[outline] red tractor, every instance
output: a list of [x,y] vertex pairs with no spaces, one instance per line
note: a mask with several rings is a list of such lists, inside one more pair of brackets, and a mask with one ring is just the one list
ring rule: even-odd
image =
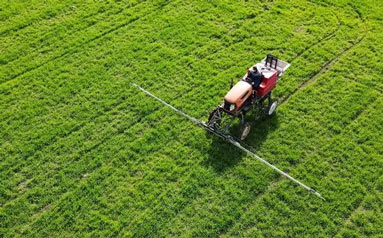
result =
[[[268,54],[267,57],[260,62],[249,68],[248,71],[240,81],[236,85],[232,85],[230,90],[224,98],[224,102],[210,113],[207,125],[214,130],[222,130],[226,132],[235,118],[239,118],[241,123],[240,139],[244,140],[249,133],[251,128],[250,124],[245,122],[244,118],[246,113],[253,108],[255,109],[255,118],[258,119],[262,114],[269,116],[273,114],[278,104],[277,100],[272,100],[271,95],[272,91],[275,87],[277,82],[290,65],[289,63],[283,61],[272,55]],[[228,119],[225,115],[230,117]]]

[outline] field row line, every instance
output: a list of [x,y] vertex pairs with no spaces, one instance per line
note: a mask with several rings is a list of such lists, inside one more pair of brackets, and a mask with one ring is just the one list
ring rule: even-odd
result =
[[[280,176],[270,182],[266,188],[263,193],[261,193],[254,198],[253,202],[254,202],[251,206],[247,207],[246,207],[245,211],[250,211],[255,206],[255,200],[256,201],[262,199],[267,193],[269,191],[273,189],[283,180],[283,176]],[[226,236],[232,229],[237,223],[240,219],[243,214],[244,213],[239,213],[238,216],[234,217],[234,222],[231,223],[230,226],[226,227],[220,231],[220,233],[219,237],[222,238]]]
[[[17,74],[13,76],[8,80],[1,82],[0,85],[9,81],[11,81],[16,78],[30,71],[32,71],[38,68],[39,68],[47,63],[47,62],[59,59],[60,58],[63,56],[67,55],[65,52],[64,55],[61,55],[57,57],[53,58],[50,60],[46,61],[46,62],[31,68]],[[82,47],[84,45],[88,44],[93,41],[92,39],[90,40],[85,42],[77,47],[76,47],[77,49]],[[218,52],[214,52],[208,56],[211,56],[219,52],[219,50],[217,50]],[[242,41],[236,42],[233,44],[235,45],[245,40],[240,40]],[[77,51],[75,49],[73,52],[69,52],[72,50],[69,50],[68,53],[73,53]],[[242,25],[241,26],[236,30],[241,29]],[[220,50],[225,49],[226,48],[220,48],[222,49]],[[302,55],[305,52],[301,52]],[[106,33],[109,34],[110,32]],[[250,19],[253,20],[255,19]],[[118,30],[117,28],[116,30]],[[97,37],[96,38],[97,40]]]
[[[31,21],[23,23],[22,24],[12,28],[9,28],[1,32],[0,33],[0,37],[2,37],[6,35],[11,32],[17,32],[45,20],[57,19],[61,17],[71,10],[72,10],[72,6],[67,6],[65,5],[55,10],[60,10],[60,14],[58,14],[53,16],[48,14],[49,15],[38,16],[40,17],[31,20]],[[100,8],[97,12],[88,14],[83,17],[83,19],[86,19],[93,16],[98,14],[100,12]],[[133,7],[139,4],[137,3],[135,4],[129,5],[129,7]],[[113,8],[113,6],[109,8],[108,7],[107,11]],[[66,7],[66,10],[62,10],[63,8],[65,9]]]
[[339,17],[335,11],[334,13],[335,17],[336,17],[338,22],[337,25],[336,29],[332,32],[330,33],[326,36],[318,40],[316,43],[312,44],[304,49],[304,50],[299,53],[293,58],[288,62],[290,63],[294,62],[297,58],[298,58],[302,56],[302,55],[310,50],[324,41],[327,41],[331,39],[337,35],[335,34],[339,31],[342,24]]
[[[352,49],[357,46],[365,39],[367,31],[365,31],[365,33],[361,38],[357,40],[357,42],[347,47],[343,50],[335,57],[324,64],[318,72],[312,76],[309,80],[304,82],[289,95],[282,99],[280,105],[287,103],[290,98],[296,93],[300,90],[305,88],[309,86],[314,83],[319,76],[327,72],[335,63],[339,61],[340,58]],[[283,176],[279,176],[277,179],[273,180],[263,194],[255,198],[253,205],[246,209],[248,211],[252,209],[255,205],[257,201],[262,199],[268,192],[277,187],[277,185],[283,182],[282,177]],[[236,223],[233,223],[232,226],[228,227],[226,230],[221,233],[221,237],[222,236],[226,235],[228,231],[230,231],[231,227],[234,227]],[[356,121],[362,113],[358,113],[357,117],[354,118],[347,127],[345,127],[343,131],[355,121]],[[307,156],[309,156],[315,153],[315,151],[313,151]],[[328,140],[330,140],[336,136],[337,135],[335,135]],[[294,168],[298,168],[298,164],[297,166],[294,166]],[[361,22],[364,22],[363,18]],[[373,103],[369,105],[369,106],[373,104]],[[374,99],[377,100],[378,98]]]
[[333,65],[338,61],[340,57],[352,49],[352,48],[361,43],[364,38],[364,36],[362,39],[358,40],[358,42],[346,48],[339,54],[334,58],[325,63],[318,72],[313,75],[310,79],[302,83],[290,94],[286,96],[281,100],[280,104],[288,103],[288,100],[298,92],[298,91],[303,89],[309,86],[316,81],[316,80],[319,76],[323,74],[327,71],[330,70]]
[[[166,193],[166,190],[163,195],[163,197]],[[140,217],[142,217],[144,215],[142,214]],[[157,207],[159,206],[158,204]],[[144,213],[145,213],[145,212],[144,211]],[[137,217],[137,219],[138,219],[138,218]]]
[[[55,137],[52,140],[48,141],[39,147],[45,147],[55,143],[58,139],[64,138],[71,135],[71,134],[76,132],[82,129],[87,123],[85,122],[74,127],[69,131],[64,134],[63,136]],[[96,115],[92,117],[92,121],[93,120],[98,117],[103,115],[109,111],[107,110],[108,111],[101,112]],[[34,150],[36,151],[32,154],[25,155],[24,157],[33,157],[36,153],[39,150]],[[119,102],[115,102],[111,107],[113,107],[118,106]]]
[[323,39],[322,38],[322,40],[323,40]]
[[[322,66],[321,69],[308,80],[304,82],[290,94],[285,97],[281,100],[281,104],[285,103],[286,102],[287,103],[290,98],[291,97],[297,92],[302,89],[303,89],[311,84],[322,74],[331,69],[332,66],[345,54],[352,49],[360,44],[366,38],[367,34],[367,28],[365,20],[361,14],[352,6],[353,11],[357,13],[358,17],[363,25],[364,30],[363,33],[362,37],[361,37],[355,41],[357,42],[352,42],[350,46],[347,47],[343,50],[337,55]],[[336,15],[338,19],[339,20],[338,16]]]
[[[69,131],[62,136],[57,136],[53,138],[49,141],[41,146],[41,148],[34,150],[33,154],[28,155],[24,155],[23,161],[28,161],[32,158],[36,156],[37,153],[39,153],[48,147],[52,146],[57,142],[61,140],[63,140],[71,135],[84,129],[91,122],[83,122],[69,130]],[[90,120],[94,121],[98,119],[100,117],[104,115],[112,115],[116,112],[121,112],[121,109],[125,108],[130,103],[126,101],[117,101],[117,102],[111,105],[108,110],[107,110],[100,112],[90,119]],[[99,146],[103,143],[109,139],[107,138],[103,138],[102,142],[97,142],[96,144],[82,152],[80,150],[80,154],[85,154],[93,150]],[[63,165],[64,169],[65,168],[73,161],[70,161]],[[135,123],[141,122],[142,118],[138,118],[138,119]],[[113,128],[114,123],[110,123],[110,124]],[[11,200],[7,202],[11,202],[13,200]],[[134,125],[134,123],[133,124],[130,125]]]
[[[146,17],[149,15],[144,13],[140,14],[141,16],[134,15],[127,21],[123,23],[109,29],[109,30],[105,31],[100,34],[93,37],[87,40],[83,43],[68,50],[59,55],[48,60],[40,64],[25,70],[11,77],[7,80],[0,83],[0,85],[2,85],[6,83],[10,83],[10,82],[15,80],[21,76],[29,72],[36,70],[49,63],[49,62],[56,61],[70,54],[71,54],[82,51],[85,45],[87,45],[95,41],[115,32],[116,32],[122,28],[127,26],[130,24],[135,22],[141,18],[139,17]],[[156,11],[152,11],[150,15],[156,13]],[[167,3],[171,3],[168,0]]]
[[[78,152],[76,153],[80,154],[73,159],[68,161],[67,160],[63,167],[66,167],[73,162],[78,156],[79,158],[83,155],[86,155],[85,156],[91,152],[95,151],[107,141],[113,138],[112,136],[122,130],[128,128],[141,120],[139,117],[137,121],[131,121],[126,125],[124,125],[122,129],[120,128],[114,131],[112,129],[111,133],[108,133],[109,135],[105,137],[100,141],[88,148],[83,148]],[[79,181],[77,185],[75,185],[73,189],[67,191],[63,194],[59,195],[60,197],[56,199],[53,203],[48,204],[38,211],[35,213],[39,215],[34,215],[33,218],[35,221],[42,215],[52,209],[62,200],[69,194],[73,192],[75,190],[82,184],[84,179],[79,179]],[[86,176],[87,178],[92,177],[91,175],[96,171],[103,167],[103,166],[107,164],[103,164],[98,167],[94,167],[92,171],[87,171],[88,176]],[[111,160],[106,162],[108,164],[115,160]],[[116,109],[115,108],[116,111],[121,112],[120,110]],[[20,197],[15,198],[20,200]],[[48,207],[51,209],[46,209],[46,207]],[[49,174],[46,175],[49,177]],[[51,171],[52,173],[55,171]]]
[[[77,128],[80,129],[81,129],[81,127]],[[73,130],[76,131],[76,130],[77,129]]]
[[[320,42],[319,41],[316,45],[323,41],[324,40],[332,38],[339,29],[340,24],[339,22],[337,29],[331,33],[327,36],[321,39]],[[143,215],[147,212],[145,212],[139,217],[145,216]],[[159,204],[156,206],[158,207],[161,205]],[[305,52],[303,52],[299,55],[301,55]],[[167,191],[163,192],[166,194]],[[182,210],[178,211],[178,214],[180,211]],[[296,58],[299,57],[298,55]],[[307,48],[306,50],[308,50]],[[139,219],[138,217],[137,219]]]
[[[62,136],[58,137],[60,138],[63,138],[69,136],[73,133],[81,129],[86,123],[85,122],[83,123],[78,125],[74,127],[69,131]],[[54,138],[48,142],[41,146],[43,147],[48,146],[55,143],[58,139],[59,138]],[[97,118],[107,112],[108,111],[104,111],[99,113],[93,117],[91,118],[93,119]],[[119,103],[120,102],[116,102],[111,106],[117,106]],[[25,155],[28,157],[35,155],[33,154],[28,154],[30,155]]]
[[[364,202],[365,204],[367,193],[363,199],[361,199],[361,200],[357,207],[352,211],[346,219],[344,219],[343,224],[342,222],[340,229],[339,227],[339,232],[332,237],[336,237],[341,232],[341,228],[343,228],[348,225],[347,224],[351,223],[354,216],[356,216],[357,213],[363,209],[364,204]],[[376,181],[379,181],[383,176],[380,176],[375,182],[372,186],[374,191],[376,188],[377,190],[377,185],[378,185]]]
[[[68,52],[63,54],[65,55],[60,55],[49,60],[41,64],[26,70],[17,74],[13,76],[9,79],[0,83],[0,85],[12,80],[30,71],[32,71],[44,65],[50,61],[54,61],[57,60],[70,53],[74,53],[77,52],[76,49],[78,50],[79,49],[93,41],[92,39],[83,43],[78,46],[74,47],[74,49],[71,49],[67,51]],[[170,3],[169,2],[169,1],[166,1],[166,4],[161,4],[161,7],[167,6],[165,5]],[[83,30],[88,28],[92,26],[92,25],[85,27]],[[237,29],[241,29],[242,25],[241,26]],[[112,31],[115,31],[119,29],[116,29]],[[154,10],[154,12],[149,15],[151,15],[155,12]],[[108,32],[107,34],[111,33],[112,32]],[[122,10],[118,12],[119,14]],[[142,1],[141,3],[143,3]],[[100,37],[102,37],[101,35]]]
[[[279,176],[279,177],[273,180],[263,194],[260,195],[256,197],[250,206],[245,209],[245,211],[252,211],[255,206],[256,206],[258,201],[261,201],[264,197],[265,196],[271,192],[276,190],[280,184],[281,184],[286,181],[283,177],[284,176]],[[376,102],[379,98],[378,96],[377,98],[375,98],[374,102],[367,106],[367,109],[361,113],[358,113],[358,115],[357,119],[352,120],[349,125],[346,126],[343,130],[342,134],[345,133],[348,128],[355,124],[358,118],[366,111],[368,111],[369,108],[373,106],[375,101]],[[236,223],[233,224],[229,230],[225,233],[220,236],[225,236],[231,232],[237,224],[240,224],[240,218],[238,218]],[[295,166],[290,170],[292,171],[298,168],[298,166],[304,166],[305,164],[304,162],[300,164]],[[328,138],[328,141],[331,141],[335,139],[335,138],[340,135],[334,135],[330,138]],[[306,158],[307,157],[309,157],[314,154],[318,152],[316,151],[312,151],[311,153],[307,154]],[[328,172],[322,177],[328,176]],[[250,227],[246,228],[250,230]],[[245,214],[243,212],[242,216]]]
[[291,93],[283,98],[282,99],[280,103],[281,104],[287,103],[290,98],[295,95],[298,91],[303,89],[309,86],[313,83],[315,82],[318,77],[326,72],[331,69],[334,64],[339,61],[340,58],[345,54],[357,46],[365,39],[366,35],[364,35],[359,39],[358,39],[356,43],[353,43],[349,46],[344,49],[332,59],[328,61],[320,68],[318,72],[313,75],[310,79],[302,83]]
[[[83,179],[81,179],[78,183],[72,190],[68,191],[60,196],[55,202],[48,205],[45,207],[49,207],[49,209],[42,208],[39,212],[37,212],[38,216],[34,216],[34,221],[31,221],[31,224],[37,222],[38,218],[45,213],[48,212],[56,207],[62,200],[66,199],[68,195],[78,190],[83,183]],[[95,168],[91,171],[88,171],[86,177],[89,179],[95,176],[94,174],[97,174],[97,171],[100,171],[107,166],[113,163],[117,160],[117,158],[113,158],[110,160],[106,161],[106,163],[105,163],[100,166]],[[137,157],[141,159],[139,159],[134,161],[133,166],[134,164],[136,165],[142,162],[143,158],[139,156]],[[154,131],[156,129],[152,127],[146,127],[146,130],[150,131]],[[111,139],[112,134],[108,139],[104,140],[104,142]],[[133,125],[137,122],[133,122],[128,125]],[[125,147],[130,147],[130,144],[126,144]],[[160,119],[160,121],[166,120],[165,119],[165,118]],[[138,184],[142,184],[144,182],[143,180]],[[130,143],[134,142],[133,137]],[[124,128],[129,128],[129,126],[124,126]],[[96,149],[97,148],[91,148],[92,151]],[[163,147],[159,148],[156,148],[159,150],[163,148]],[[150,133],[146,134],[144,135],[149,135]],[[102,143],[98,144],[101,145]],[[89,152],[90,150],[86,151]],[[175,182],[178,183],[178,181]],[[159,123],[161,122],[156,122]],[[31,225],[26,225],[29,226]]]
[[[108,17],[112,17],[117,15],[121,13],[126,9],[121,8],[119,9],[114,9],[112,6],[105,11],[101,12],[99,8],[98,11],[87,15],[83,18],[81,18],[81,21],[73,22],[76,23],[80,23],[88,19],[88,18],[101,16],[106,14]],[[29,52],[25,54],[19,54],[11,60],[9,61],[4,65],[1,67],[5,67],[8,64],[13,62],[21,58],[22,57],[26,57],[42,49],[40,48],[42,47],[35,47]],[[77,28],[72,31],[66,31],[64,35],[65,36],[73,34],[73,31],[79,32],[80,31],[85,31],[93,26],[97,24],[97,22],[92,22],[83,27]],[[33,42],[38,42],[45,38],[46,39],[50,39],[45,37],[54,35],[56,29],[52,29],[54,30],[48,32],[35,41]],[[131,8],[132,8],[144,3],[146,1],[141,1],[143,2],[138,2],[138,3],[131,6]],[[48,43],[47,45],[44,45],[44,47],[49,47],[47,46],[53,45]],[[116,10],[112,15],[108,15],[114,10]],[[102,20],[107,21],[107,18]],[[73,18],[76,19],[77,15]],[[29,44],[32,42],[28,42]],[[77,46],[80,47],[82,46]]]
[[[83,124],[81,124],[73,128],[62,136],[63,137],[69,136],[70,134],[79,130],[85,123]],[[46,146],[52,144],[57,140],[57,138],[53,138],[53,140],[51,140],[48,144],[48,142],[44,145]],[[104,113],[100,113],[94,117],[93,118],[93,119],[98,117],[99,116],[100,116]],[[29,156],[33,156],[33,154],[31,155],[26,155]],[[118,102],[114,103],[117,104],[118,104]],[[66,53],[68,54],[71,52]],[[57,61],[59,59],[58,57]]]

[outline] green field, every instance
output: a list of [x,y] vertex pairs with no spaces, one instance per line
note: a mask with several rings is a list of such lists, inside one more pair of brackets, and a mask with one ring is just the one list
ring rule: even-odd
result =
[[[227,237],[383,237],[383,5],[381,0],[265,0],[234,1],[128,0],[113,1],[66,0],[0,0],[0,237]],[[193,117],[206,121],[210,111],[218,105],[229,88],[230,79],[239,80],[250,66],[264,57],[269,52],[292,64],[272,94],[282,103],[274,116],[252,122],[253,128],[245,143],[251,145],[258,154],[301,181],[316,188],[327,200],[322,201],[222,140],[208,133],[133,87],[131,83],[137,83]]]

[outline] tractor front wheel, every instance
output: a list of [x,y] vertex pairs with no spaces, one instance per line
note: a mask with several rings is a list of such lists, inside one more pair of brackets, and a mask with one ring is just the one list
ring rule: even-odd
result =
[[251,128],[251,125],[249,123],[245,123],[243,126],[242,124],[241,131],[240,139],[243,140],[247,137],[250,132]]

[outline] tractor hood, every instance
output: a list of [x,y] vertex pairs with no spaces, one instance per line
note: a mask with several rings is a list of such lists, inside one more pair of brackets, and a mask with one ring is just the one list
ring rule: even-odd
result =
[[226,95],[224,99],[228,102],[232,104],[234,104],[250,90],[251,90],[252,86],[248,83],[244,81],[239,81],[236,85],[231,88],[231,89]]

